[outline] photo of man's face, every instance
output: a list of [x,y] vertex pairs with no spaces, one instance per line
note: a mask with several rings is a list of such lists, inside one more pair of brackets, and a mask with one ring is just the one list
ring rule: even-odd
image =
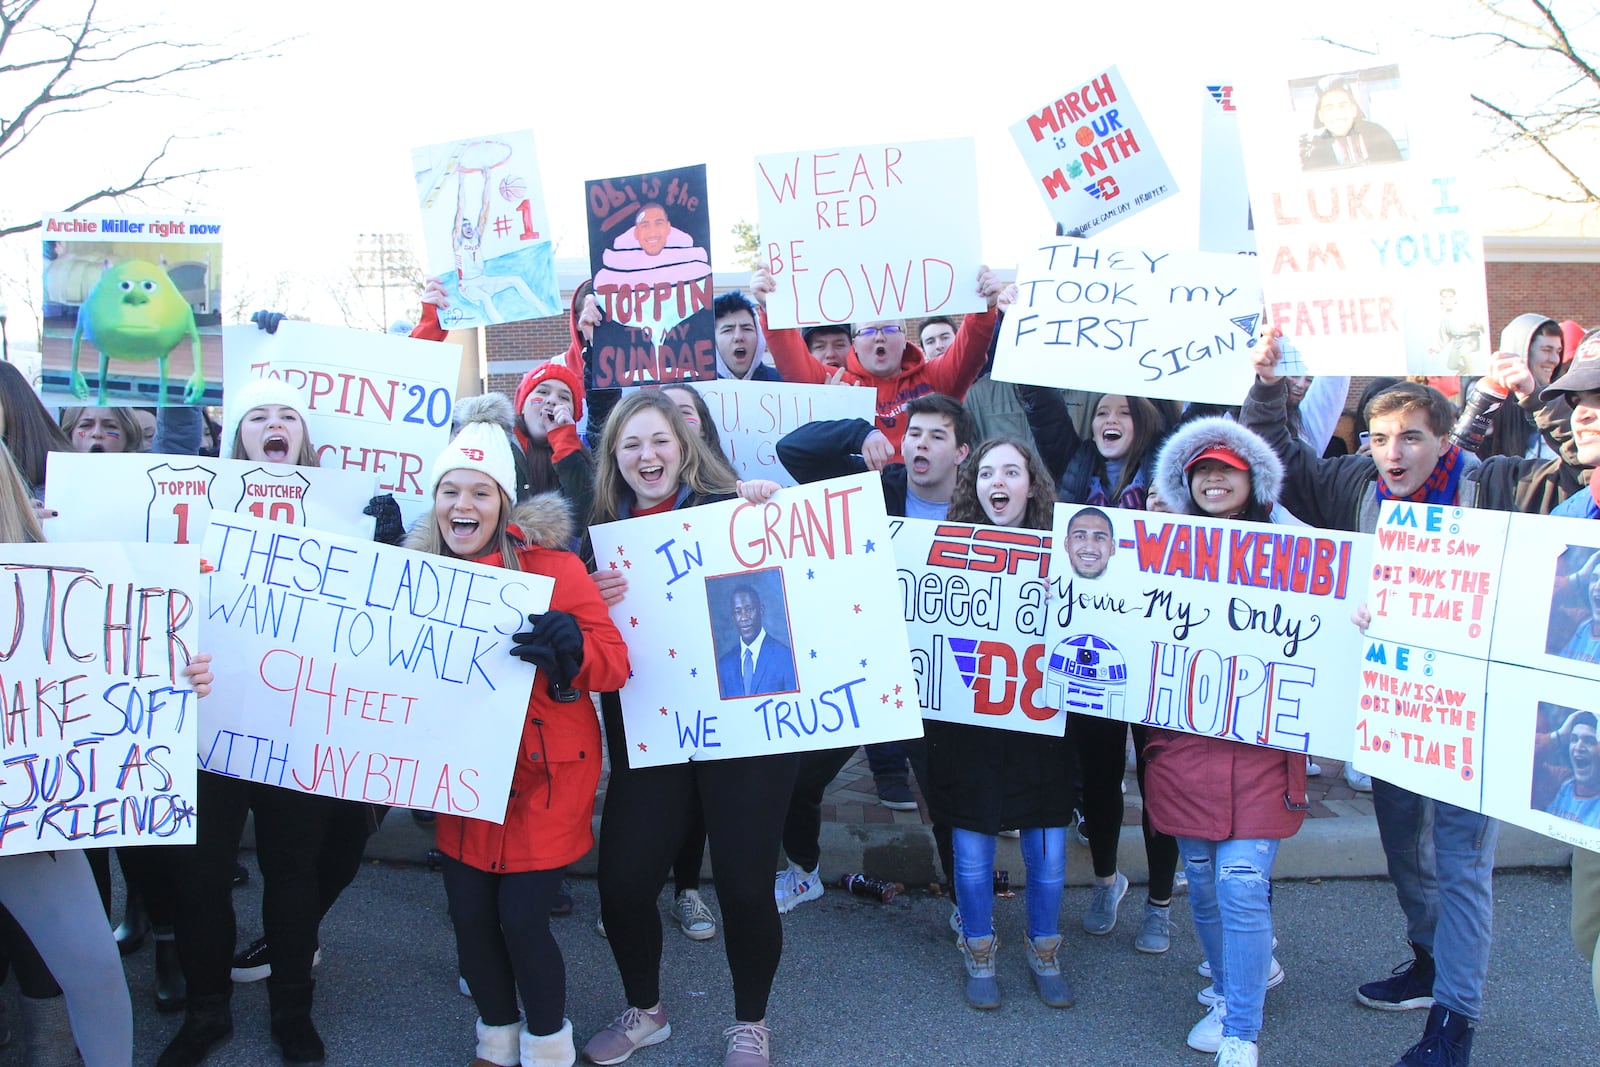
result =
[[758,597],[746,590],[739,590],[733,594],[731,602],[733,620],[740,639],[747,644],[753,641],[762,628],[762,606]]
[[1568,754],[1577,791],[1582,795],[1591,796],[1600,791],[1600,761],[1597,757],[1597,732],[1592,724],[1580,723],[1573,726]]
[[1104,573],[1115,551],[1115,539],[1109,518],[1097,510],[1078,512],[1069,523],[1066,538],[1066,550],[1074,572],[1082,578],[1097,578]]

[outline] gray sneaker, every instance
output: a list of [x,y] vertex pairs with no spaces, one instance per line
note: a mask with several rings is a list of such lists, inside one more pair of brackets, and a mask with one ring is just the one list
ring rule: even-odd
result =
[[1162,907],[1147,902],[1141,928],[1133,946],[1139,951],[1151,954],[1164,954],[1170,949],[1173,924],[1170,918],[1170,906]]
[[1129,882],[1126,876],[1118,871],[1112,884],[1106,885],[1094,884],[1090,903],[1083,916],[1083,927],[1088,934],[1096,936],[1107,936],[1115,929],[1119,905],[1129,889]]
[[697,941],[706,940],[715,936],[717,929],[714,917],[697,890],[689,889],[677,894],[674,903],[673,914],[684,935],[689,939]]

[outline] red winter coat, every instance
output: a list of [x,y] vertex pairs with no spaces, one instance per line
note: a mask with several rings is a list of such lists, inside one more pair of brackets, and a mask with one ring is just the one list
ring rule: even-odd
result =
[[1212,841],[1235,839],[1284,839],[1297,833],[1305,819],[1306,771],[1304,755],[1200,735],[1153,729],[1146,744],[1145,801],[1153,826],[1168,835]]
[[[926,360],[919,346],[907,340],[899,371],[892,377],[875,377],[860,364],[853,349],[848,355],[838,385],[876,387],[877,395],[875,426],[887,436],[898,453],[906,428],[905,409],[911,400],[930,393],[940,392],[961,401],[982,372],[998,317],[992,308],[984,312],[966,315],[949,350],[933,361]],[[826,366],[809,353],[800,331],[793,329],[770,330],[764,308],[760,320],[775,364],[785,383],[826,384],[835,370]]]
[[[559,703],[550,696],[546,678],[537,677],[530,695],[503,824],[439,813],[436,823],[436,845],[442,853],[477,869],[501,873],[560,869],[582,857],[593,845],[592,818],[602,759],[600,724],[588,692],[619,689],[629,676],[627,649],[582,561],[559,546],[569,543],[572,520],[565,504],[556,494],[542,494],[517,509],[512,535],[526,544],[517,553],[521,571],[549,576],[555,581],[550,607],[573,615],[585,635],[583,666],[573,686],[586,695],[574,703]],[[500,559],[493,553],[474,561],[496,566]],[[416,547],[414,532],[407,547]]]

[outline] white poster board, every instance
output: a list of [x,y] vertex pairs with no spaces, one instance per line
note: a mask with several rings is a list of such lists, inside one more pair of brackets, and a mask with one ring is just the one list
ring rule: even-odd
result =
[[1044,685],[1052,706],[1113,719],[1344,760],[1349,759],[1354,682],[1348,666],[1360,656],[1361,635],[1348,620],[1367,572],[1370,537],[1307,528],[1057,504],[1052,538],[1057,550]]
[[786,434],[811,422],[856,419],[871,423],[876,419],[875,390],[865,388],[718,379],[692,385],[705,399],[716,423],[724,452],[743,480],[766,479],[791,487],[797,480],[779,461],[776,444]]
[[1237,110],[1233,98],[1233,86],[1230,81],[1219,80],[1205,85],[1202,97],[1199,247],[1202,251],[1254,255],[1257,251]]
[[1600,850],[1600,750],[1594,741],[1600,704],[1600,524],[1591,520],[1481,511],[1388,501],[1381,510],[1368,597],[1372,617],[1361,674],[1356,764],[1360,769],[1419,793],[1498,817],[1581,847]]
[[[424,511],[428,503],[427,468],[448,444],[460,359],[460,346],[339,328],[287,321],[272,335],[253,326],[227,327],[226,389],[232,390],[257,377],[278,377],[301,391],[309,405],[307,427],[322,467],[363,471],[376,476],[378,493],[393,493],[408,523]],[[221,446],[228,455],[232,441]]]
[[47,457],[46,505],[59,514],[43,522],[49,542],[106,540],[186,545],[201,541],[213,510],[252,514],[261,518],[370,540],[375,519],[362,513],[373,494],[374,476],[357,471],[145,453],[50,453]]
[[1034,183],[1054,219],[1070,235],[1082,237],[1127,218],[1176,193],[1179,189],[1115,65],[1072,85],[1010,127]]
[[0,744],[0,855],[54,850],[194,843],[198,701],[181,672],[199,647],[198,553],[191,546],[96,544],[6,544],[0,566],[9,588],[0,602],[0,620],[10,648],[0,650],[0,686],[6,694],[5,725]]
[[1120,248],[1072,238],[1056,238],[1027,253],[1017,269],[1018,296],[999,327],[993,376],[1000,380],[1100,392],[1226,404],[1240,404],[1254,378],[1248,348],[1259,322],[1261,292],[1254,258],[1217,253]]
[[215,694],[206,704],[198,750],[202,769],[308,793],[440,812],[499,822],[503,817],[523,725],[535,668],[509,655],[511,635],[526,628],[527,614],[547,610],[553,583],[549,578],[216,512],[206,534],[202,554],[212,569],[206,579],[207,627],[219,649]]
[[1460,131],[1472,102],[1442,97],[1436,86],[1448,83],[1416,68],[1374,60],[1362,69],[1243,79],[1236,83],[1268,322],[1288,335],[1304,353],[1313,374],[1483,374],[1494,346],[1485,333],[1488,319],[1481,223],[1470,178],[1481,166]]
[[554,316],[563,310],[532,131],[517,131],[426,146],[412,150],[413,168],[427,250],[428,273],[444,288],[450,306],[438,308],[440,324],[447,330]]
[[1066,730],[1066,712],[1047,704],[1044,685],[1045,635],[1050,590],[1050,535],[1031,530],[915,519],[892,519],[901,605],[911,646],[923,718],[1060,737]]
[[[592,527],[598,569],[620,571],[628,578],[627,594],[610,612],[628,645],[632,675],[621,694],[630,764],[636,767],[842,747],[921,736],[921,719],[905,626],[900,615],[890,531],[877,475],[866,474],[784,489],[760,506],[736,500]],[[760,635],[760,647],[744,665],[740,653]]]
[[975,288],[981,259],[975,147],[970,137],[935,141],[909,141],[757,156],[755,163],[759,224],[767,265],[778,287],[766,306],[771,327],[781,328],[984,311],[986,304]]

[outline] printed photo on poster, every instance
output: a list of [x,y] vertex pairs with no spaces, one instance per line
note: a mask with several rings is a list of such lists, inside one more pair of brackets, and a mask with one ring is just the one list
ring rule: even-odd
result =
[[1080,578],[1096,579],[1104,574],[1116,550],[1116,533],[1109,515],[1097,507],[1087,506],[1074,513],[1068,525],[1064,545],[1070,563],[1075,574]]
[[1299,148],[1301,170],[1309,171],[1335,170],[1406,161],[1408,139],[1398,66],[1390,65],[1291,80],[1288,87],[1296,114],[1304,117],[1306,132],[1301,136]]
[[1530,809],[1600,830],[1600,746],[1600,720],[1593,711],[1573,708],[1541,701],[1538,705]]
[[782,571],[779,567],[705,578],[706,596],[717,660],[718,692],[723,700],[795,692],[799,691]]
[[1600,663],[1600,553],[1591,546],[1569,545],[1556,560],[1544,650],[1549,654],[1586,663]]

